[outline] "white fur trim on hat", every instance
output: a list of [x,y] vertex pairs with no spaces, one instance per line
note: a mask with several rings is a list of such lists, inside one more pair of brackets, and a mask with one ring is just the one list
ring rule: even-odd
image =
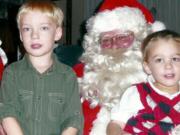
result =
[[165,24],[159,21],[155,21],[152,25],[152,29],[151,27],[152,32],[155,32],[163,30],[166,28]]
[[119,29],[123,31],[130,30],[136,33],[140,29],[142,29],[142,27],[146,27],[146,23],[147,23],[145,18],[143,14],[139,9],[125,6],[126,7],[115,8],[117,9],[111,10],[106,10],[97,14],[96,15],[96,16],[90,18],[88,21],[87,28],[89,33],[92,29],[95,33],[98,33],[115,30],[115,29]]

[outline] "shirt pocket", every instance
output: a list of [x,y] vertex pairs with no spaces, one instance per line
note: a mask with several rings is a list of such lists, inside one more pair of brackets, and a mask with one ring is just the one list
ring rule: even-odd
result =
[[23,89],[19,90],[19,99],[22,105],[22,107],[23,111],[22,111],[26,118],[27,118],[28,116],[29,118],[32,113],[32,108],[33,102],[32,104],[33,96],[33,91],[25,90],[21,90]]
[[48,101],[49,99],[48,106],[48,116],[50,120],[51,121],[55,121],[53,122],[59,121],[62,115],[64,102],[65,99],[64,94],[60,93],[48,93],[48,99],[49,97]]

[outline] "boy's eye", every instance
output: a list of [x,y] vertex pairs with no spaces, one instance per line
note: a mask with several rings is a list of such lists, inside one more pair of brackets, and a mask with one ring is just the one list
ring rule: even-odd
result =
[[156,58],[155,61],[157,63],[162,63],[163,61],[163,59],[161,58]]
[[41,27],[41,30],[49,30],[49,27],[45,26]]
[[163,58],[155,58],[154,61],[156,63],[163,63],[164,62]]
[[173,56],[172,61],[176,62],[180,62],[180,57],[174,57]]
[[30,28],[26,27],[25,27],[21,29],[25,32],[30,31]]

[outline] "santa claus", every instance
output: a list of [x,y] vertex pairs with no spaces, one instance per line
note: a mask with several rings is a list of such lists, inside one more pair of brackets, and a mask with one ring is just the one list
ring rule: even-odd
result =
[[148,9],[147,9],[141,4],[136,0],[105,0],[101,6],[98,13],[90,18],[87,22],[87,34],[85,34],[83,44],[85,51],[80,60],[84,63],[84,72],[83,77],[79,78],[80,90],[81,95],[83,104],[83,109],[85,121],[84,130],[84,135],[106,135],[106,127],[111,118],[109,113],[111,109],[117,102],[126,88],[130,86],[131,84],[143,81],[147,78],[143,70],[141,64],[141,55],[140,48],[142,40],[151,32],[160,30],[164,28],[164,25],[159,21],[154,22],[152,15]]

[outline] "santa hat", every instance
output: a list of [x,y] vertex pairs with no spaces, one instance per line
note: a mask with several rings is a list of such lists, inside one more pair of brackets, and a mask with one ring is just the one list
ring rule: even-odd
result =
[[101,12],[105,11],[106,10],[113,10],[113,9],[126,6],[126,7],[130,7],[139,9],[143,14],[147,22],[147,23],[151,24],[151,30],[152,32],[159,31],[165,29],[165,27],[164,23],[163,23],[159,21],[155,21],[153,16],[151,12],[142,4],[136,0],[104,0],[104,1],[100,7],[98,11]]
[[136,0],[104,0],[104,1],[100,7],[99,10],[101,12],[105,10],[112,10],[116,8],[125,6],[137,8],[141,10],[145,17],[147,21],[147,22],[152,23],[154,22],[154,19],[152,14],[146,7]]

